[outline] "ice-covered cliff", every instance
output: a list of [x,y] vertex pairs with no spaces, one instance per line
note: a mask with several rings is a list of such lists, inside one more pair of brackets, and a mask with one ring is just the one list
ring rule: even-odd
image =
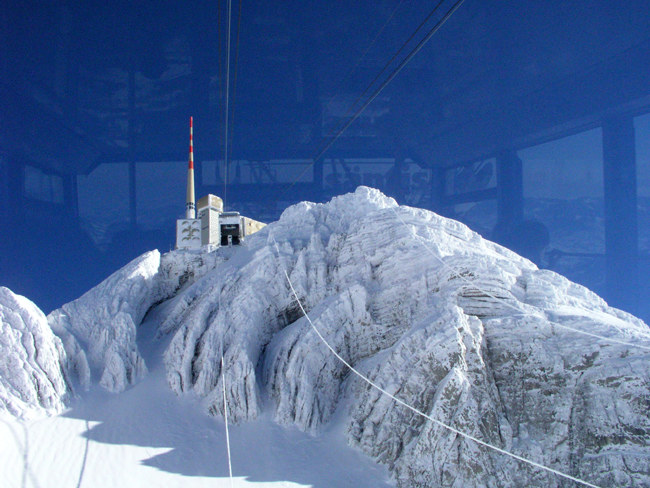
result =
[[28,417],[45,413],[53,414],[61,411],[70,393],[64,367],[65,355],[61,341],[52,332],[43,313],[30,301],[26,298],[15,294],[5,287],[0,287],[0,412],[5,412],[17,417]]
[[230,417],[243,423],[270,409],[277,421],[318,435],[336,415],[345,422],[348,442],[390,467],[399,486],[417,487],[432,486],[547,487],[570,486],[561,478],[481,446],[417,415],[363,382],[331,353],[301,311],[285,276],[286,271],[305,310],[322,336],[345,360],[385,390],[428,415],[480,440],[601,486],[650,486],[650,332],[644,322],[609,306],[598,296],[554,273],[537,269],[532,263],[470,231],[466,226],[424,210],[402,207],[380,193],[362,186],[354,193],[335,198],[327,204],[302,203],[287,209],[279,220],[251,237],[244,247],[201,252],[147,253],[76,301],[51,314],[48,320],[67,345],[69,370],[82,353],[88,356],[92,378],[110,390],[121,391],[147,372],[136,341],[139,325],[149,310],[158,321],[157,338],[169,341],[164,354],[167,381],[175,392],[200,397],[206,411],[219,416],[223,407],[220,361],[223,350],[226,394]]

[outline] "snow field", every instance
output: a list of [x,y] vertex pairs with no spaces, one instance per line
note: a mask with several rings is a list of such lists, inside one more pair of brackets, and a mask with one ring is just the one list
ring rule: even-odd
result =
[[[160,311],[154,310],[140,327],[138,346],[149,367],[149,374],[140,382],[118,395],[94,387],[61,415],[33,421],[21,421],[6,415],[0,419],[0,487],[73,487],[160,486],[178,488],[230,487],[224,424],[206,416],[200,401],[192,394],[177,396],[168,388],[161,356],[169,340],[154,340],[164,306]],[[316,487],[324,488],[335,486],[355,488],[389,487],[387,471],[347,445],[340,434],[341,427],[333,425],[331,430],[317,440],[295,429],[280,428],[267,414],[254,422],[230,427],[235,487],[283,488]]]
[[[83,410],[91,408],[101,420],[91,421],[66,415],[82,416],[82,412],[74,409],[64,415],[23,423],[11,418],[0,421],[0,485],[5,488],[32,487],[72,487],[159,486],[179,488],[230,487],[226,457],[223,424],[217,424],[200,412],[196,404],[171,397],[169,401],[178,404],[164,415],[152,411],[151,391],[146,391],[145,411],[135,414],[138,398],[121,399],[118,403],[98,393],[105,410],[93,404],[84,405]],[[252,423],[231,427],[235,487],[283,488],[316,487],[324,488],[333,486],[370,488],[392,486],[387,483],[388,473],[357,452],[345,445],[340,436],[329,435],[317,440],[294,429],[289,431],[264,418]],[[164,398],[170,393],[160,381],[157,387]],[[23,448],[25,434],[28,440],[27,456]],[[142,388],[142,382],[127,393]],[[14,438],[15,432],[20,444]]]

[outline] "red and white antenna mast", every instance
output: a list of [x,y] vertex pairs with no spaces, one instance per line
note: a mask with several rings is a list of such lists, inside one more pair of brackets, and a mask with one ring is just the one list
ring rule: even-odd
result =
[[187,186],[186,205],[186,219],[195,219],[196,217],[195,197],[194,180],[194,169],[193,146],[193,118],[190,116],[190,131],[189,154]]

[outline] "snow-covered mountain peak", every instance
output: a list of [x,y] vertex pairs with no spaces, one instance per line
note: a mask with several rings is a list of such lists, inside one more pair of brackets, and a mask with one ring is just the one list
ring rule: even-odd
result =
[[[290,424],[318,436],[336,416],[345,422],[348,441],[391,468],[399,486],[563,486],[561,479],[479,445],[413,413],[359,379],[331,353],[303,314],[284,272],[318,332],[342,358],[387,391],[413,407],[473,437],[602,486],[647,486],[650,482],[646,459],[650,456],[648,328],[642,321],[611,307],[593,293],[481,237],[462,224],[424,210],[400,206],[376,190],[363,187],[324,204],[302,203],[288,208],[279,219],[248,239],[240,248],[146,254],[79,299],[47,317],[65,345],[71,375],[83,383],[83,360],[87,356],[92,380],[112,391],[122,391],[148,372],[141,351],[144,335],[168,342],[162,355],[167,381],[174,392],[199,398],[207,414],[221,415],[224,386],[230,419],[249,422],[268,410],[280,424]],[[144,316],[156,333],[141,335]]]
[[342,225],[349,225],[349,223],[362,218],[375,211],[387,208],[394,208],[398,206],[397,202],[392,198],[386,196],[379,191],[365,186],[359,186],[355,192],[337,196],[324,205],[310,202],[301,202],[286,209],[280,217],[280,222],[294,224],[307,218],[330,226],[334,232],[343,230],[336,227],[336,223],[345,223]]
[[[462,425],[467,433],[576,473],[598,473],[601,481],[620,476],[632,484],[649,477],[617,468],[615,476],[609,468],[639,462],[634,425],[643,424],[644,435],[650,433],[648,415],[643,406],[650,398],[647,386],[648,368],[645,350],[574,332],[579,331],[632,343],[648,343],[648,327],[640,320],[610,307],[593,293],[551,272],[538,270],[531,262],[479,236],[461,224],[423,210],[400,207],[374,190],[362,188],[324,205],[300,204],[286,210],[279,221],[253,237],[241,263],[202,278],[184,293],[193,297],[166,315],[167,330],[175,334],[165,355],[169,383],[176,392],[192,392],[204,399],[205,409],[213,414],[222,411],[219,351],[224,344],[229,412],[238,421],[255,418],[263,408],[273,408],[276,420],[317,434],[327,424],[343,399],[349,400],[349,440],[391,466],[404,486],[436,486],[435,479],[468,486],[476,484],[476,470],[466,467],[477,461],[484,473],[483,483],[503,486],[559,484],[552,475],[536,472],[427,423],[350,375],[348,369],[333,356],[304,319],[284,276],[286,270],[304,307],[327,341],[350,363],[409,403],[453,425]],[[635,378],[609,383],[607,391],[592,388],[591,371],[617,371],[622,361],[635,371]],[[627,412],[612,423],[600,423],[613,398],[628,398]],[[630,437],[610,452],[598,439],[624,430]],[[459,452],[452,462],[448,457],[449,448]]]

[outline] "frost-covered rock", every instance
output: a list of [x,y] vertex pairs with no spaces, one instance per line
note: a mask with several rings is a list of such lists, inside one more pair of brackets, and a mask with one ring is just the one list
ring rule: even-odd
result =
[[151,251],[134,260],[78,299],[52,312],[47,318],[52,328],[62,339],[68,356],[67,367],[84,388],[89,385],[92,376],[98,379],[100,385],[109,391],[120,392],[143,377],[147,369],[136,342],[137,328],[152,305],[168,298],[184,286],[214,267],[219,260],[214,256],[182,251],[170,256],[161,256],[158,251]]
[[333,199],[326,205],[302,203],[285,210],[280,220],[256,234],[232,258],[179,293],[169,307],[159,332],[174,334],[165,356],[169,384],[175,391],[199,394],[210,413],[222,412],[220,356],[223,349],[229,413],[237,420],[253,419],[264,407],[263,398],[269,398],[277,420],[317,434],[339,406],[347,404],[348,440],[393,469],[399,486],[566,486],[566,481],[479,445],[413,413],[359,379],[330,352],[303,315],[283,274],[286,270],[305,309],[325,340],[348,362],[398,398],[433,417],[479,439],[567,473],[604,486],[650,486],[650,422],[650,364],[647,350],[576,333],[572,328],[616,340],[650,346],[648,326],[628,314],[611,308],[598,296],[552,272],[538,270],[531,262],[483,238],[463,225],[427,211],[403,207],[374,190],[360,188],[354,193]]
[[52,312],[48,318],[54,330],[63,330],[71,334],[86,352],[92,373],[97,375],[102,386],[110,391],[121,391],[145,374],[146,367],[136,345],[136,328],[151,305],[160,299],[156,277],[160,266],[160,255],[156,250],[138,258],[78,299]]
[[0,412],[5,412],[17,417],[26,417],[60,412],[71,393],[64,370],[65,354],[61,342],[52,332],[42,311],[33,303],[26,298],[15,294],[5,287],[0,287]]

